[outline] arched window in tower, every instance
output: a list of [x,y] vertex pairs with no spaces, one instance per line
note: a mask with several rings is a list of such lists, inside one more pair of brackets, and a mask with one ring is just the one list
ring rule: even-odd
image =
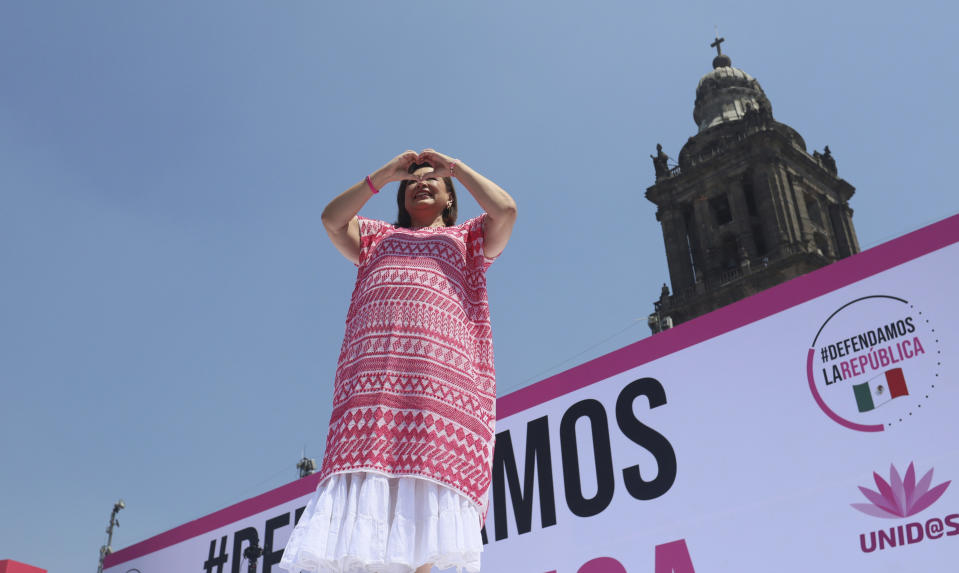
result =
[[709,200],[709,206],[717,225],[723,225],[732,221],[732,215],[730,205],[726,194],[722,194],[714,197]]
[[821,209],[818,201],[815,197],[807,196],[805,202],[808,215],[813,224],[819,227],[824,227]]
[[829,247],[829,243],[828,239],[824,233],[817,231],[814,235],[814,239],[818,250],[820,255],[827,256],[831,256],[831,252]]
[[723,237],[720,254],[721,267],[724,271],[734,269],[738,267],[738,241],[734,235],[729,234]]
[[757,256],[762,257],[768,255],[768,251],[762,227],[759,223],[752,226],[752,234]]
[[743,176],[742,183],[742,187],[745,201],[748,213],[751,216],[758,216],[758,211],[755,198],[755,194],[752,171],[746,171]]

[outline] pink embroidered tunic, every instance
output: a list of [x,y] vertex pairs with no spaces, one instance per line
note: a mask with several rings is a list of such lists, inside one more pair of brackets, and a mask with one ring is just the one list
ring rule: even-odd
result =
[[371,471],[394,476],[409,476],[431,480],[463,494],[477,506],[481,517],[485,517],[488,501],[495,420],[495,385],[492,342],[485,273],[492,261],[483,254],[485,213],[458,226],[410,230],[359,216],[361,240],[357,279],[346,321],[346,331],[336,371],[332,415],[320,480],[340,472]]

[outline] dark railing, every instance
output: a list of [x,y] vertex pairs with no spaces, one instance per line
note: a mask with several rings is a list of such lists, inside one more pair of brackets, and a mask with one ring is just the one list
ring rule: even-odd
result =
[[[744,277],[744,273],[743,269],[732,269],[723,272],[720,276],[718,283],[720,287],[733,282],[734,282]],[[746,268],[748,273],[749,265]]]
[[741,263],[740,267],[727,270],[721,273],[718,278],[713,278],[701,281],[692,286],[687,287],[670,295],[664,299],[654,301],[654,310],[668,312],[668,309],[682,304],[696,296],[721,289],[734,284],[758,272],[762,272],[770,265],[796,254],[807,252],[802,246],[789,244],[779,247],[775,256],[755,257]]

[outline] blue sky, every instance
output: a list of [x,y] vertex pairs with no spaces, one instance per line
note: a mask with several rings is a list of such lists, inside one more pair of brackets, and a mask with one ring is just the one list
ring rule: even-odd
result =
[[[13,558],[60,573],[94,567],[112,503],[126,499],[113,547],[127,545],[295,479],[300,450],[320,459],[329,415],[332,377],[355,270],[329,243],[318,217],[328,200],[404,149],[432,147],[465,161],[509,190],[521,209],[513,240],[489,274],[500,395],[649,335],[644,321],[667,275],[661,231],[643,191],[654,182],[650,155],[659,141],[672,157],[696,128],[691,117],[696,83],[710,68],[715,25],[734,64],[760,80],[777,118],[800,131],[811,151],[829,144],[842,176],[858,189],[851,203],[861,246],[867,248],[959,212],[954,176],[957,74],[954,6],[924,1],[865,7],[863,3],[681,2],[413,2],[87,2],[11,0],[0,4],[0,482],[0,559]],[[366,205],[364,215],[393,220],[392,187]],[[480,212],[469,198],[461,202],[461,220]]]

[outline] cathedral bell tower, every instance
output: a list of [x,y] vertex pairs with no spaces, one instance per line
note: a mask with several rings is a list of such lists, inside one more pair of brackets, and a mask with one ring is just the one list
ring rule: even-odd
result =
[[859,247],[848,202],[855,189],[837,175],[836,163],[827,145],[823,152],[808,153],[803,138],[792,128],[773,119],[772,107],[758,82],[747,73],[732,66],[731,59],[721,51],[722,37],[711,44],[718,50],[711,70],[698,83],[693,115],[699,131],[682,147],[675,167],[659,145],[653,160],[657,180],[646,192],[646,198],[658,206],[656,217],[662,227],[672,291],[665,285],[648,322],[654,334],[855,253]]

